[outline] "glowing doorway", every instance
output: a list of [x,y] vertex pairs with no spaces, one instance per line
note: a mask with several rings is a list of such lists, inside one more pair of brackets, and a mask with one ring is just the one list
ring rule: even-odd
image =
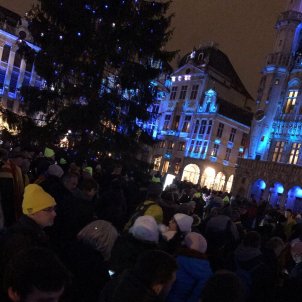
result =
[[215,178],[214,185],[213,184],[213,189],[217,191],[223,191],[223,190],[225,183],[225,179],[226,179],[225,175],[221,172],[219,172]]
[[208,189],[212,189],[215,179],[216,172],[214,168],[209,167],[205,169],[202,175],[201,181],[200,183],[202,187],[207,187]]
[[226,188],[226,192],[230,193],[232,188],[234,177],[234,175],[231,175],[228,180],[227,183]]
[[194,183],[192,184],[197,184],[200,176],[200,170],[198,166],[194,164],[188,164],[184,169],[184,170],[181,181],[186,181]]

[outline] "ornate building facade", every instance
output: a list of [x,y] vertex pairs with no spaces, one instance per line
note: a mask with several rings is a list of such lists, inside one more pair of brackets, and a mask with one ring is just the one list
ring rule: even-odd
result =
[[234,185],[234,192],[250,197],[251,195],[258,201],[263,198],[268,198],[273,205],[281,203],[290,208],[301,211],[302,188],[302,102],[302,0],[288,0],[285,11],[279,15],[275,28],[277,33],[274,49],[272,53],[268,55],[266,65],[262,71],[262,76],[258,92],[256,113],[252,125],[248,156],[249,160],[240,160],[236,173]]
[[170,174],[182,180],[187,180],[197,184],[218,190],[225,190],[230,191],[233,180],[236,162],[238,157],[243,157],[246,151],[253,111],[256,104],[243,85],[227,56],[214,46],[205,46],[188,54],[181,60],[179,68],[171,75],[169,91],[166,96],[160,103],[159,111],[160,115],[156,130],[156,136],[159,140],[153,151],[153,158],[154,168],[162,174]]
[[19,42],[24,41],[32,48],[38,51],[38,47],[31,43],[31,38],[28,32],[26,21],[17,14],[0,6],[0,92],[1,106],[17,113],[20,112],[20,104],[21,100],[20,95],[20,87],[29,85],[41,87],[43,81],[37,75],[34,70],[33,62],[25,62],[17,52]]

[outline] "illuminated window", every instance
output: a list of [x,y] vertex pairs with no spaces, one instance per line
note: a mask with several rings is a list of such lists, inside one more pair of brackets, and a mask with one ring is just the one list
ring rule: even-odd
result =
[[182,132],[188,132],[190,127],[191,116],[186,116],[185,119],[184,124],[183,122]]
[[159,171],[162,158],[162,156],[158,156],[160,157],[155,157],[154,159],[153,166],[154,164],[154,168],[152,168],[156,171]]
[[229,161],[231,153],[232,150],[229,148],[226,149],[225,160],[228,161]]
[[198,131],[200,122],[199,121],[198,119],[195,124],[194,130],[194,134],[196,134]]
[[217,157],[218,152],[219,148],[219,144],[214,144],[213,150],[211,154],[211,156],[216,157]]
[[203,135],[205,133],[207,121],[206,120],[202,120],[201,122],[201,126],[199,132],[200,135]]
[[290,90],[288,93],[285,104],[283,109],[283,113],[287,114],[292,112],[296,103],[298,94],[298,90]]
[[216,135],[219,139],[220,137],[221,139],[222,135],[224,128],[224,124],[223,123],[219,123],[218,130],[217,131],[217,135]]
[[184,151],[185,149],[185,142],[180,142],[178,146],[178,151]]
[[229,139],[230,142],[234,142],[235,134],[236,134],[236,130],[237,129],[233,128],[232,127],[231,132]]
[[166,144],[166,142],[165,141],[161,141],[159,145],[160,148],[165,148]]
[[209,135],[211,131],[212,127],[212,120],[209,120],[207,131],[207,133],[205,134]]
[[190,145],[189,152],[192,152],[194,147],[195,141],[196,140],[192,140]]
[[163,128],[165,130],[167,130],[168,129],[171,117],[171,114],[167,114],[165,117]]
[[202,142],[203,141],[197,141],[194,149],[194,153],[200,153]]
[[6,62],[8,62],[11,48],[9,45],[4,45],[2,55],[1,61],[4,62],[8,63]]
[[173,149],[174,145],[174,142],[172,141],[168,141],[167,144],[167,149],[171,149],[169,150]]
[[283,152],[285,143],[278,141],[280,142],[276,142],[275,148],[274,150],[273,157],[272,161],[275,162],[279,162],[281,161],[281,157]]
[[203,156],[205,154],[207,150],[208,142],[206,141],[204,141],[201,153]]
[[189,86],[181,86],[181,89],[179,98],[180,100],[184,100],[186,98],[187,88]]
[[171,91],[170,100],[175,100],[176,98],[178,87],[177,86],[173,86]]
[[173,122],[172,129],[173,129],[177,130],[179,125],[180,116],[178,115],[176,115]]
[[190,98],[191,100],[195,100],[197,96],[199,85],[193,85]]
[[288,163],[291,164],[297,164],[298,159],[301,145],[300,143],[294,143],[293,142],[292,147]]

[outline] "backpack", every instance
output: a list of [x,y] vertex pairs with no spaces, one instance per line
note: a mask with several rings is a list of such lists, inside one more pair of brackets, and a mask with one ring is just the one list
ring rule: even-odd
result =
[[150,207],[157,204],[156,202],[147,200],[148,201],[145,201],[139,205],[138,206],[135,211],[133,215],[131,217],[127,223],[124,228],[124,232],[127,232],[133,225],[136,219],[141,216],[144,216],[144,214],[148,209]]

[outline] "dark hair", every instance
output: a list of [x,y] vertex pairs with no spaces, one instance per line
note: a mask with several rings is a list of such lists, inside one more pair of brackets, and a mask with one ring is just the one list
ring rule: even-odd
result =
[[76,178],[79,179],[79,175],[75,173],[70,172],[72,173],[67,173],[63,175],[62,180],[63,183],[65,183],[72,179],[72,178]]
[[238,276],[231,272],[227,271],[221,271],[212,276],[207,282],[202,292],[201,297],[201,302],[241,302],[245,301],[245,294],[244,287],[241,281]]
[[149,287],[155,284],[165,284],[171,280],[173,274],[177,269],[177,265],[176,260],[172,256],[165,252],[157,250],[149,251],[141,255],[136,263],[134,268],[134,272],[145,285]]
[[68,285],[70,280],[70,274],[53,252],[44,248],[32,248],[20,252],[9,262],[4,275],[4,289],[7,291],[10,286],[14,291],[20,295],[21,300],[26,298],[35,288],[44,292],[51,292],[60,290]]
[[84,191],[91,191],[93,189],[97,190],[98,188],[98,183],[92,178],[84,178],[81,182],[79,186],[80,189]]

